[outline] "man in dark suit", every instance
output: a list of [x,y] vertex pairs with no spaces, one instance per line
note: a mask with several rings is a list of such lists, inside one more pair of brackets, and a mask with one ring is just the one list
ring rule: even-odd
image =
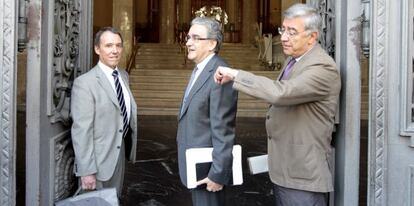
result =
[[129,87],[127,72],[118,68],[118,64],[121,58],[123,43],[121,35],[116,29],[110,27],[106,27],[97,32],[94,43],[94,50],[99,56],[99,62],[93,69],[75,79],[72,90],[71,98],[71,114],[73,121],[71,132],[73,145],[75,153],[75,174],[79,176],[82,189],[89,190],[112,187],[117,189],[118,197],[121,194],[124,174],[125,155],[134,163],[136,156],[137,132],[137,107]]
[[332,152],[331,143],[331,137],[341,85],[340,75],[333,60],[318,44],[319,30],[321,23],[321,19],[316,9],[304,4],[295,4],[285,11],[282,26],[279,30],[284,53],[288,56],[283,70],[277,80],[273,80],[240,70],[223,67],[219,67],[215,74],[215,81],[220,84],[226,85],[227,82],[233,82],[233,87],[237,90],[266,101],[271,104],[266,117],[266,128],[268,136],[268,151],[269,173],[271,180],[274,184],[274,192],[277,206],[327,206],[327,192],[333,191],[332,170],[329,160]]
[[192,61],[196,64],[191,78],[185,92],[178,117],[178,125],[177,138],[179,171],[181,180],[184,185],[187,185],[186,162],[185,153],[187,149],[194,148],[213,147],[212,158],[213,160],[211,165],[205,165],[198,171],[198,175],[202,175],[201,179],[198,183],[201,187],[191,190],[192,195],[193,205],[198,206],[217,206],[225,204],[223,187],[231,183],[232,159],[232,151],[235,135],[235,121],[237,106],[237,92],[233,90],[231,84],[221,86],[214,83],[213,75],[218,66],[228,66],[217,54],[223,39],[223,35],[221,29],[221,25],[213,19],[197,17],[193,20],[187,37],[188,59]]

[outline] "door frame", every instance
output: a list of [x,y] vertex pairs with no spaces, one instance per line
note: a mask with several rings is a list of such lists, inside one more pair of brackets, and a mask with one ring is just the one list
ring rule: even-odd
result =
[[17,67],[17,31],[18,1],[14,0],[0,0],[0,27],[0,31],[5,31],[0,33],[0,71],[2,75],[0,77],[0,86],[1,90],[0,101],[1,116],[0,127],[1,130],[0,143],[0,204],[7,206],[14,206],[16,203],[16,107],[17,103],[16,99],[17,95],[16,91]]

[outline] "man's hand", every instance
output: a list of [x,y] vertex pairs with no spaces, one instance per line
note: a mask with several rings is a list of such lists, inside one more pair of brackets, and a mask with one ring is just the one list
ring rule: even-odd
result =
[[232,69],[228,67],[219,66],[216,71],[214,77],[215,82],[218,84],[222,85],[231,81],[234,80],[235,76],[238,74],[238,70]]
[[221,185],[212,181],[207,177],[197,182],[197,185],[206,184],[207,184],[207,191],[214,192],[215,192],[219,191],[223,189],[223,185]]
[[95,175],[88,175],[86,176],[82,176],[81,179],[81,186],[83,190],[95,190],[96,188],[96,179]]

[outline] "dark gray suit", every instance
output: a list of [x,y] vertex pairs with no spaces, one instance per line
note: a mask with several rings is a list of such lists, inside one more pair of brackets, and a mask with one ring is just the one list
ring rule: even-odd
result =
[[[206,167],[198,174],[205,173],[211,181],[224,185],[231,184],[232,156],[232,151],[235,135],[235,120],[237,108],[237,91],[232,89],[232,84],[228,84],[222,86],[215,84],[213,77],[214,73],[218,66],[228,66],[219,56],[214,55],[195,82],[188,96],[187,102],[182,111],[178,116],[178,129],[177,134],[178,156],[179,170],[181,181],[185,186],[187,182],[185,151],[190,148],[213,147],[213,161],[211,165]],[[209,192],[205,189],[195,189],[195,191],[199,190],[203,192],[208,196],[219,195],[225,191],[215,193]],[[202,179],[207,176],[202,177],[197,178]]]

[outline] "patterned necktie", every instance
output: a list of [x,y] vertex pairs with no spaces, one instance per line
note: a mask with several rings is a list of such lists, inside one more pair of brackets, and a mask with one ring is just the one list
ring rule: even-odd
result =
[[122,87],[119,81],[118,75],[118,71],[116,70],[114,70],[112,74],[113,78],[114,76],[115,87],[117,95],[117,97],[120,107],[123,118],[123,136],[124,138],[129,129],[129,123],[126,108]]
[[193,80],[194,82],[196,72],[198,69],[196,66],[193,70],[190,80],[185,91],[185,93],[183,99],[182,107],[181,108],[181,112],[179,113],[182,113],[182,111],[186,103],[188,95],[190,92],[193,84]]
[[286,80],[293,67],[293,66],[296,62],[295,58],[292,58],[287,65],[284,71],[283,72],[283,76],[282,74],[281,80]]

